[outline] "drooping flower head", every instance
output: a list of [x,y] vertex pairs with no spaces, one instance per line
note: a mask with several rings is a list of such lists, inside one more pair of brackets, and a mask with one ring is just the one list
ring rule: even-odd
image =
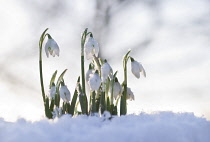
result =
[[60,96],[64,102],[68,103],[70,100],[71,96],[70,92],[67,87],[63,82],[61,82],[60,95]]
[[[113,87],[113,97],[116,99],[121,96],[123,91],[122,87],[118,81],[118,80],[116,77],[115,80]],[[112,92],[112,88],[110,85],[110,89],[109,90],[111,94]]]
[[93,58],[94,54],[97,58],[98,57],[99,49],[99,47],[97,41],[93,38],[92,33],[89,38],[87,38],[84,45],[86,56],[86,57],[88,60]]
[[102,82],[105,82],[108,76],[112,73],[112,69],[108,62],[106,61],[108,60],[105,60],[103,66],[102,64],[101,68]]
[[59,47],[55,40],[48,34],[47,33],[48,37],[48,40],[46,44],[45,43],[45,48],[46,56],[49,57],[49,54],[53,56],[54,58],[56,54],[58,57],[59,55],[59,51],[60,53]]
[[90,63],[89,66],[89,68],[87,72],[86,73],[86,80],[88,83],[90,76],[90,75],[94,73],[94,68],[92,63]]
[[145,77],[146,77],[146,73],[141,63],[140,63],[136,61],[131,57],[130,56],[131,60],[131,70],[134,75],[138,78],[140,78],[140,71],[144,76]]
[[89,79],[88,83],[90,87],[91,91],[95,91],[99,89],[101,83],[101,79],[98,73],[98,70],[96,70],[94,74],[91,74]]
[[53,82],[52,85],[48,93],[48,97],[51,99],[55,99],[56,89],[55,84]]
[[135,99],[134,96],[134,95],[130,88],[128,86],[127,89],[127,94],[126,99],[131,101]]
[[57,107],[55,107],[52,113],[53,117],[54,120],[56,117],[58,118],[62,116],[62,109]]

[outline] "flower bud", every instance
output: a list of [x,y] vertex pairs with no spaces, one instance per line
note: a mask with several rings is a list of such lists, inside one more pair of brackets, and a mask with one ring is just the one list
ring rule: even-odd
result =
[[58,57],[59,55],[59,51],[60,53],[59,47],[55,40],[48,34],[48,40],[45,46],[45,48],[46,56],[49,57],[49,54],[53,56],[54,58],[56,54]]
[[145,77],[146,77],[146,73],[141,63],[140,63],[136,61],[132,58],[131,59],[131,70],[135,77],[136,76],[138,78],[140,78],[140,71],[144,76]]
[[101,79],[100,78],[97,69],[95,73],[90,75],[90,79],[89,79],[88,83],[90,87],[91,91],[95,91],[99,89],[101,83]]
[[66,85],[62,84],[61,85],[60,92],[60,96],[63,100],[65,102],[69,102],[71,97],[70,91],[68,89]]
[[86,57],[88,60],[93,58],[93,54],[94,55],[97,57],[98,57],[99,49],[99,47],[97,41],[92,37],[88,37],[90,38],[87,38],[84,45],[86,56]]

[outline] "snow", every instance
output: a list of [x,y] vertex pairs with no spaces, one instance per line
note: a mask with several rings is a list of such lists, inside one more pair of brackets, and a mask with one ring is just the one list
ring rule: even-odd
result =
[[162,112],[157,112],[152,114],[141,113],[137,115],[134,114],[120,117],[115,117],[110,120],[105,117],[99,117],[93,116],[89,117],[85,116],[77,116],[76,118],[72,118],[68,115],[63,116],[59,119],[51,120],[43,119],[39,121],[33,122],[27,121],[24,119],[19,119],[15,122],[7,122],[0,118],[0,141],[4,142],[59,142],[73,141],[75,142],[88,142],[86,141],[95,142],[117,142],[115,141],[124,142],[190,142],[209,142],[210,136],[210,121],[207,121],[205,118],[197,117],[192,113],[184,113]]

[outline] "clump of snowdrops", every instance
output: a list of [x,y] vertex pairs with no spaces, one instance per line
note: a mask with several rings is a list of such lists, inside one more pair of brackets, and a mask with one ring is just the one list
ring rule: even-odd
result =
[[[40,38],[39,45],[39,60],[40,80],[41,88],[45,111],[46,118],[53,119],[62,116],[63,114],[80,115],[80,114],[87,115],[103,114],[107,110],[111,115],[126,115],[127,111],[127,100],[134,100],[134,95],[130,88],[128,87],[127,82],[127,64],[130,58],[131,64],[131,72],[136,76],[134,77],[140,78],[140,72],[146,77],[146,73],[141,63],[137,62],[134,58],[129,55],[131,51],[130,50],[125,54],[123,58],[124,80],[122,83],[119,82],[117,76],[117,71],[113,72],[112,68],[106,59],[103,59],[98,56],[99,52],[99,45],[95,39],[94,40],[93,34],[86,29],[82,34],[81,39],[81,76],[79,76],[76,85],[73,95],[70,92],[64,80],[64,76],[67,70],[66,68],[58,78],[57,81],[55,80],[57,73],[57,69],[53,74],[49,83],[49,92],[45,93],[43,80],[42,65],[42,49],[45,38],[47,38],[47,41],[45,45],[45,51],[47,58],[51,55],[54,57],[59,56],[60,52],[59,46],[56,42],[47,31],[47,28],[42,34]],[[86,55],[86,59],[90,61],[89,67],[85,73],[84,59]],[[89,95],[87,94],[86,89],[86,81],[88,84],[89,90]],[[118,109],[119,105],[121,107]],[[117,111],[120,110],[120,113]]]

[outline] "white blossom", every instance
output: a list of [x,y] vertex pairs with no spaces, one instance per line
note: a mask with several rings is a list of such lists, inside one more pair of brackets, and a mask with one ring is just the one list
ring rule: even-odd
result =
[[53,117],[54,120],[56,117],[58,118],[62,116],[62,109],[57,107],[55,107],[52,113]]
[[88,82],[91,74],[93,74],[94,70],[93,69],[89,69],[86,73],[86,81]]
[[127,88],[127,94],[126,99],[131,101],[134,100],[134,95],[130,88],[128,86]]
[[55,85],[52,85],[48,93],[48,97],[51,99],[55,99],[56,89]]
[[60,96],[63,100],[65,102],[69,102],[71,97],[70,91],[68,89],[66,85],[61,85],[60,92]]
[[140,78],[140,71],[144,76],[145,77],[146,77],[146,73],[141,63],[138,62],[134,60],[132,61],[131,62],[131,70],[134,75],[138,78]]
[[98,57],[99,49],[99,47],[97,41],[92,37],[88,37],[90,38],[87,38],[84,45],[86,56],[87,59],[89,59],[87,60],[92,59],[92,58],[94,54],[97,58]]
[[110,75],[112,72],[112,68],[111,67],[107,62],[106,60],[105,62],[101,67],[102,83],[103,82],[105,82],[109,74]]
[[95,73],[90,75],[90,79],[89,79],[88,83],[90,87],[91,91],[95,91],[99,89],[101,82],[101,80],[98,73],[97,74],[97,70]]
[[[121,96],[123,91],[122,87],[118,81],[116,81],[115,83],[114,81],[113,90],[113,97],[116,99]],[[110,89],[109,90],[111,94],[112,92],[112,88],[110,85]]]
[[59,51],[60,53],[59,47],[55,40],[51,38],[48,38],[48,40],[45,46],[45,48],[46,56],[49,57],[49,54],[53,56],[54,58],[56,54],[58,57],[59,55]]

